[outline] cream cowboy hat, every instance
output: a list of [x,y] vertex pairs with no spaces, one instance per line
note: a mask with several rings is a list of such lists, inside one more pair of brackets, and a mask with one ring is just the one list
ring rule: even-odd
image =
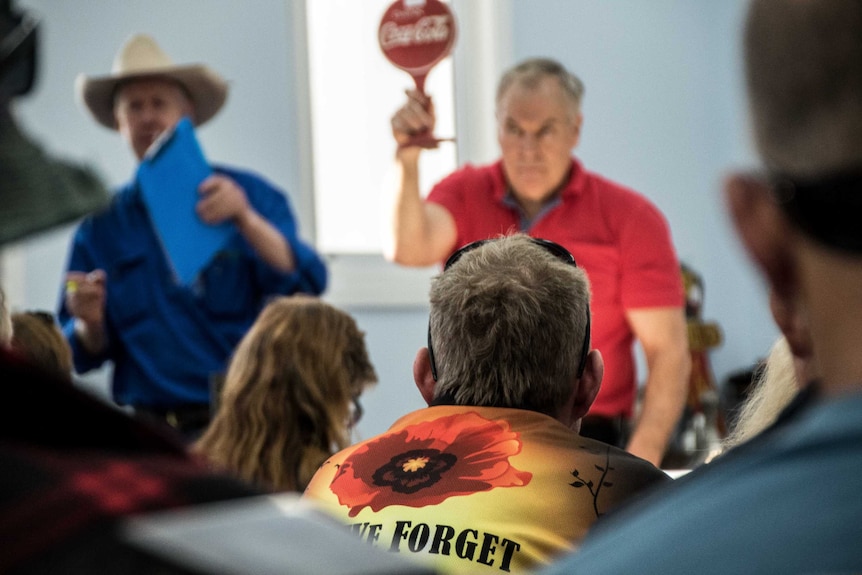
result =
[[217,113],[226,100],[228,87],[227,82],[216,73],[202,64],[177,66],[161,49],[152,38],[146,35],[135,35],[126,42],[115,57],[110,76],[87,77],[81,73],[76,80],[76,92],[79,100],[83,102],[95,119],[104,126],[111,129],[117,130],[113,109],[115,90],[120,82],[132,79],[141,79],[155,77],[164,77],[176,81],[186,89],[191,98],[195,111],[197,125],[202,125]]

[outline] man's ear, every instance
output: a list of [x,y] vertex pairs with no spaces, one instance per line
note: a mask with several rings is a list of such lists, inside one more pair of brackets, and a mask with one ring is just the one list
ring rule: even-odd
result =
[[766,277],[771,287],[774,297],[780,300],[793,297],[796,290],[796,278],[794,261],[790,245],[793,236],[791,227],[772,195],[768,184],[755,178],[735,174],[727,180],[725,186],[725,197],[729,212],[741,240],[749,254]]
[[603,377],[604,369],[603,359],[600,352],[594,349],[589,352],[582,376],[576,381],[572,399],[570,403],[569,413],[570,423],[577,422],[586,415],[595,400],[600,388]]
[[581,132],[583,124],[583,114],[579,110],[577,114],[573,120],[571,128],[572,132],[571,133],[571,147],[572,149],[578,146],[580,140]]
[[416,355],[413,366],[413,375],[416,386],[426,403],[429,405],[433,402],[436,384],[432,374],[430,360],[430,356],[427,346],[419,349]]

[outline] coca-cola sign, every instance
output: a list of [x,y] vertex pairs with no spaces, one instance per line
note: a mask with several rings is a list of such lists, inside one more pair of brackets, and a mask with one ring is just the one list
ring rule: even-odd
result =
[[437,0],[398,0],[389,7],[382,18],[378,33],[379,44],[384,54],[394,65],[416,77],[420,76],[424,77],[432,67],[449,54],[454,43],[456,32],[455,20],[447,5]]
[[450,26],[451,18],[445,15],[437,16],[424,16],[414,24],[399,25],[394,22],[385,22],[380,29],[380,47],[385,51],[401,46],[407,46],[423,44],[448,43],[450,36]]

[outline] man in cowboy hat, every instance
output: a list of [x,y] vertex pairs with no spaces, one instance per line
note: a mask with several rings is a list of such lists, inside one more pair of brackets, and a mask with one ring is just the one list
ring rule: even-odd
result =
[[[120,189],[107,210],[85,220],[78,228],[71,247],[59,315],[74,353],[76,370],[83,373],[112,359],[114,366],[112,393],[117,403],[166,421],[192,437],[208,423],[211,382],[217,381],[232,350],[257,315],[268,295],[302,292],[319,295],[326,286],[326,269],[319,255],[298,237],[296,223],[285,195],[254,174],[222,166],[213,166],[213,174],[199,185],[196,213],[205,224],[233,224],[232,236],[189,287],[175,282],[142,198],[140,187],[134,180]],[[138,35],[128,40],[118,53],[110,76],[77,78],[78,96],[98,123],[121,134],[140,161],[158,137],[186,116],[197,126],[209,121],[221,108],[227,96],[227,83],[205,65],[175,65],[150,36]]]

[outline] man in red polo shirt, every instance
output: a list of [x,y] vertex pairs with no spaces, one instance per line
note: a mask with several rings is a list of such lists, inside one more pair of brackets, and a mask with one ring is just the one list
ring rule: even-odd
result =
[[[496,102],[501,160],[488,166],[465,166],[438,183],[424,201],[419,190],[418,160],[422,149],[409,144],[411,134],[434,128],[434,105],[414,91],[392,118],[392,131],[398,146],[395,159],[399,174],[390,259],[407,266],[425,266],[441,262],[460,246],[469,242],[519,231],[557,242],[569,249],[588,274],[593,290],[593,344],[604,356],[607,369],[600,394],[582,428],[582,434],[620,446],[658,465],[684,406],[690,366],[680,269],[665,218],[649,200],[633,191],[586,170],[570,153],[580,138],[582,82],[554,60],[532,58],[504,73],[498,88]],[[629,432],[637,390],[633,344],[635,338],[641,343],[649,370],[640,418]]]

